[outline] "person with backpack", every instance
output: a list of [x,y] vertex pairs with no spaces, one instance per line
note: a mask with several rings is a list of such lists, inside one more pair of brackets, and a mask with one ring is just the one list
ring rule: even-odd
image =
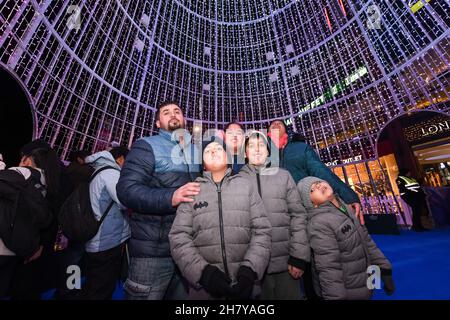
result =
[[[82,273],[85,271],[85,254],[84,243],[69,242],[62,232],[61,228],[59,228],[54,247],[56,252],[58,252],[58,264],[59,268],[58,273],[58,283],[57,288],[55,291],[54,298],[58,300],[69,300],[78,299],[80,292],[80,290],[71,289],[67,287],[67,280],[70,275],[67,271],[71,265],[79,265]],[[91,152],[84,150],[79,150],[72,153],[70,157],[71,161],[68,166],[64,168],[64,172],[70,180],[73,189],[78,188],[81,183],[88,183],[95,169],[84,161],[86,158],[91,155]]]
[[74,152],[73,152],[70,158],[71,161],[68,166],[64,169],[71,181],[73,188],[77,188],[81,182],[87,182],[90,178],[94,171],[94,169],[86,162],[86,158],[91,155],[91,152],[84,150],[79,150]]
[[41,299],[41,294],[56,287],[59,261],[57,252],[54,251],[54,245],[58,228],[57,215],[62,204],[72,191],[72,187],[70,181],[64,172],[64,165],[55,151],[44,139],[36,139],[23,146],[20,151],[22,162],[33,160],[39,168],[43,170],[46,183],[46,196],[51,212],[51,223],[41,233],[41,237],[42,252],[39,258],[27,264],[20,264],[16,270],[12,281],[11,294],[11,299],[18,300],[36,300]]
[[124,147],[116,147],[108,151],[104,151],[96,153],[86,158],[86,163],[90,165],[97,171],[103,168],[91,181],[89,186],[91,206],[96,219],[101,221],[98,231],[93,238],[88,241],[85,245],[85,249],[87,253],[86,270],[86,281],[82,289],[81,298],[88,300],[111,300],[114,292],[116,284],[120,277],[121,273],[126,241],[130,238],[130,228],[127,215],[124,208],[117,197],[116,190],[116,186],[120,176],[120,171],[123,164],[128,153],[128,149]]
[[[8,295],[10,287],[13,283],[13,276],[22,266],[33,266],[43,253],[43,231],[51,224],[52,214],[46,197],[48,190],[48,183],[51,179],[50,175],[43,174],[44,160],[48,151],[44,149],[36,149],[29,156],[23,157],[18,167],[14,167],[0,171],[0,299]],[[32,267],[28,270],[36,270]]]
[[269,145],[266,137],[261,131],[252,131],[245,140],[245,152],[248,163],[240,170],[239,174],[248,180],[260,194],[269,219],[272,226],[272,232],[271,255],[269,264],[262,281],[261,299],[266,300],[298,300],[304,298],[301,293],[299,279],[303,274],[307,264],[310,260],[310,249],[306,232],[307,214],[300,202],[300,197],[295,182],[287,170],[271,166]]

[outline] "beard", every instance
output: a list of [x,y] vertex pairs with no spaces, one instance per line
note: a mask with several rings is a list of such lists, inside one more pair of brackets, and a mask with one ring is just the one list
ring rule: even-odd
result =
[[174,119],[172,120],[170,120],[168,124],[168,131],[174,131],[181,128],[184,128],[184,123],[179,121],[180,120]]

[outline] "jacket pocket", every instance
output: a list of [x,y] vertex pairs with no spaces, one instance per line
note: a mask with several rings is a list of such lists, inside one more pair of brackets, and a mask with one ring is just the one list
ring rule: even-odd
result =
[[124,290],[130,295],[136,297],[145,297],[149,296],[151,289],[151,287],[147,285],[140,284],[136,282],[129,279],[127,279],[124,284]]

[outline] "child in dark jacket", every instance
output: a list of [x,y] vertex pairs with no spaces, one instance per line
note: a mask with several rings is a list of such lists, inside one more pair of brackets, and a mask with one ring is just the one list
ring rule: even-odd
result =
[[359,300],[370,299],[373,293],[373,284],[371,278],[369,280],[369,271],[379,269],[386,293],[391,294],[395,291],[392,275],[392,266],[370,237],[366,228],[359,223],[355,217],[350,206],[344,204],[334,193],[330,185],[325,181],[315,177],[306,177],[299,182],[297,186],[299,190],[302,202],[308,213],[308,225],[307,229],[312,253],[311,257],[315,291],[322,298],[328,300],[342,299],[351,300]]

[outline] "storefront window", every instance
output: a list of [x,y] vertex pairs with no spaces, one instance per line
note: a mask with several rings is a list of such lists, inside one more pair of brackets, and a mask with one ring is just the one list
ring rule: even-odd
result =
[[[332,168],[332,171],[344,182],[346,182],[344,172],[346,173],[348,180],[348,185],[357,193],[360,198],[364,213],[368,214],[397,213],[399,212],[398,189],[396,186],[396,180],[398,173],[398,169],[393,154],[380,158],[380,161],[374,160],[346,165]],[[397,198],[393,195],[397,194]]]

